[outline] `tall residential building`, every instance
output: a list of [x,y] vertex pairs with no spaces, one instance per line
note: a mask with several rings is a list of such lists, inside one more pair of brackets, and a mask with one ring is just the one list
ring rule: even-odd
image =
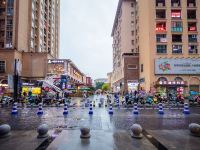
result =
[[112,86],[114,91],[118,91],[125,92],[136,89],[139,77],[139,71],[138,73],[139,67],[139,48],[138,39],[139,41],[138,32],[138,22],[136,16],[137,9],[135,0],[119,0],[118,6],[116,14],[112,31],[113,43],[113,63],[112,82]]
[[18,63],[19,75],[24,79],[34,79],[46,77],[47,59],[57,58],[59,54],[60,28],[60,0],[0,0],[0,80],[6,79],[8,74],[12,75],[14,71],[13,66],[15,58]]
[[[139,62],[140,66],[139,75],[139,88],[148,91],[156,91],[165,93],[169,94],[180,93],[187,93],[190,91],[200,92],[200,43],[199,39],[200,35],[200,0],[134,0],[135,6],[132,10],[135,16],[138,25],[135,25],[137,32],[138,37],[137,41],[139,49]],[[125,31],[129,26],[127,25],[124,30],[121,26],[121,31],[124,31],[127,37],[130,35]],[[122,21],[128,19],[123,17]]]

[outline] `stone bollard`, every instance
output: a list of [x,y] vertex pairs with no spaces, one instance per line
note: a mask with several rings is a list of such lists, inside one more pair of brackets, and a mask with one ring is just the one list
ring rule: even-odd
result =
[[65,103],[64,106],[64,110],[63,115],[65,115],[63,116],[68,115],[68,110],[67,103]]
[[6,124],[4,124],[0,126],[0,138],[4,138],[10,136],[11,134],[10,133],[11,129],[10,125]]
[[159,103],[159,108],[158,112],[161,116],[162,115],[164,114],[163,107],[162,103]]
[[133,110],[133,114],[139,115],[137,114],[139,114],[138,107],[137,103],[134,103]]
[[93,115],[93,110],[92,103],[91,101],[89,108],[89,115]]
[[113,111],[112,104],[110,102],[109,110],[109,114],[112,115],[113,115]]
[[45,138],[49,136],[48,131],[49,130],[48,126],[49,125],[44,124],[40,125],[37,129],[38,134],[37,138]]
[[189,104],[188,103],[184,103],[184,108],[183,113],[186,114],[190,114],[189,108]]
[[17,105],[16,101],[13,105],[11,114],[13,115],[17,115],[18,114]]
[[80,128],[81,133],[80,138],[90,138],[91,134],[90,136],[90,129],[86,127],[81,127],[83,128]]
[[43,112],[42,103],[39,103],[39,107],[38,110],[37,115],[43,115]]
[[200,125],[196,123],[191,123],[190,125],[189,123],[189,128],[191,135],[200,137]]
[[142,132],[143,129],[142,129],[141,125],[137,124],[133,124],[131,127],[131,133],[132,131],[131,136],[134,138],[141,139],[143,137]]

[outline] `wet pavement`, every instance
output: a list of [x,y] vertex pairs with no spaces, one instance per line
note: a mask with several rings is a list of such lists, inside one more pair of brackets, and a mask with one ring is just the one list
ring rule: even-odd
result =
[[187,115],[182,114],[183,109],[164,109],[165,115],[159,115],[157,109],[148,108],[148,109],[139,109],[139,115],[133,115],[132,109],[121,108],[121,109],[114,108],[114,115],[110,116],[108,113],[108,108],[96,108],[98,107],[93,108],[94,113],[92,116],[88,115],[88,108],[83,108],[79,107],[69,108],[69,115],[66,117],[63,116],[63,107],[46,107],[42,110],[44,110],[44,115],[40,116],[37,115],[38,108],[18,108],[18,115],[15,116],[11,115],[11,108],[0,108],[0,124],[6,123],[10,124],[13,130],[32,130],[37,128],[39,124],[45,123],[49,125],[50,128],[56,128],[58,127],[66,129],[75,129],[79,128],[84,125],[89,126],[94,130],[113,130],[124,129],[128,130],[133,123],[137,123],[142,124],[143,128],[152,130],[165,129],[169,130],[178,129],[187,129],[189,124],[193,122],[200,123],[200,108],[196,107],[194,108],[190,108],[191,114]]
[[[200,107],[190,107],[190,114],[188,115],[183,114],[183,107],[170,107],[164,108],[164,115],[159,115],[157,107],[143,107],[139,108],[139,115],[134,115],[131,108],[113,108],[114,112],[114,115],[109,115],[107,107],[98,108],[97,106],[93,108],[94,115],[88,115],[89,108],[81,107],[84,103],[80,102],[81,98],[74,102],[77,104],[77,107],[72,107],[68,108],[69,113],[67,117],[64,117],[63,114],[64,107],[43,107],[44,115],[40,116],[37,115],[38,108],[35,107],[31,108],[18,108],[18,115],[15,116],[11,115],[11,109],[13,108],[8,107],[0,108],[0,125],[5,123],[11,125],[12,131],[15,136],[11,137],[15,140],[12,144],[17,143],[16,137],[18,137],[23,142],[23,138],[21,139],[20,135],[29,135],[29,132],[34,132],[34,137],[37,128],[39,125],[44,123],[48,125],[51,131],[57,128],[63,129],[61,134],[66,134],[66,136],[77,136],[77,139],[73,138],[71,142],[75,144],[79,143],[79,146],[86,146],[85,149],[93,149],[93,144],[97,142],[97,140],[104,140],[105,142],[107,141],[99,136],[106,135],[109,139],[107,144],[108,148],[113,149],[113,143],[116,149],[123,149],[122,146],[129,144],[131,150],[134,142],[132,139],[131,141],[129,136],[131,124],[137,123],[141,124],[141,125],[145,131],[149,132],[164,144],[168,144],[165,140],[165,133],[168,133],[171,138],[176,138],[174,131],[177,131],[177,134],[181,135],[182,134],[189,136],[188,129],[188,125],[194,122],[200,124]],[[81,145],[79,135],[80,131],[79,130],[81,126],[86,126],[90,128],[95,138],[91,140],[89,145]],[[114,135],[118,135],[117,138],[119,140],[123,138],[131,142],[118,144],[117,146],[114,136]],[[149,143],[145,137],[143,142],[136,142],[135,149],[147,149],[147,147],[140,147],[141,143]],[[170,149],[176,147],[175,149],[180,148],[176,145],[178,144],[185,139],[181,137],[177,138],[180,142],[174,143],[169,143],[173,146],[167,148]],[[188,143],[196,145],[196,143],[192,141],[190,137],[186,137]],[[57,145],[56,143],[65,142],[65,139],[62,140],[56,140],[51,144],[55,143],[53,146]],[[2,140],[0,140],[0,148],[1,146]],[[64,149],[64,143],[63,147],[57,149]],[[149,144],[150,149],[156,148],[151,148],[151,144]],[[124,132],[119,137],[120,133]],[[20,133],[18,136],[16,136],[17,133]],[[21,132],[28,132],[22,134]],[[36,144],[39,141],[35,141]],[[58,139],[61,137],[59,135]],[[4,140],[4,145],[6,145]],[[36,147],[37,144],[33,146]],[[136,146],[138,143],[138,147]]]

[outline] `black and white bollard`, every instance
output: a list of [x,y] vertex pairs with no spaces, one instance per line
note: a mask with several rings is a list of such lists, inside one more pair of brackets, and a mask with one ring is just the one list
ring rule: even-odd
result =
[[92,103],[91,101],[89,108],[89,115],[93,115],[93,110]]
[[184,103],[184,108],[183,113],[186,114],[190,114],[189,108],[189,104],[188,103]]
[[138,115],[139,114],[138,107],[137,103],[134,103],[133,110],[133,114]]
[[119,98],[116,99],[116,104],[119,109],[120,107]]
[[39,107],[38,110],[37,115],[43,115],[43,110],[42,103],[39,103]]
[[17,105],[16,101],[13,105],[11,114],[13,115],[17,115],[18,114]]
[[162,103],[159,103],[159,107],[158,110],[159,108],[158,113],[162,115],[164,114],[163,107]]
[[109,110],[109,114],[112,115],[113,115],[113,112],[112,103],[110,103]]
[[65,103],[64,106],[64,110],[63,114],[64,116],[68,115],[68,110],[67,103]]

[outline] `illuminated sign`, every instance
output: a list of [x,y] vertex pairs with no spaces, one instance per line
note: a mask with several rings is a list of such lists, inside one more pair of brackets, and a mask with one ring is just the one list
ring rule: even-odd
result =
[[48,60],[48,64],[58,64],[62,63],[62,65],[65,61],[64,60],[56,59],[51,59],[53,60]]
[[172,18],[181,18],[181,12],[179,12],[175,11],[177,12],[172,12],[171,15]]

